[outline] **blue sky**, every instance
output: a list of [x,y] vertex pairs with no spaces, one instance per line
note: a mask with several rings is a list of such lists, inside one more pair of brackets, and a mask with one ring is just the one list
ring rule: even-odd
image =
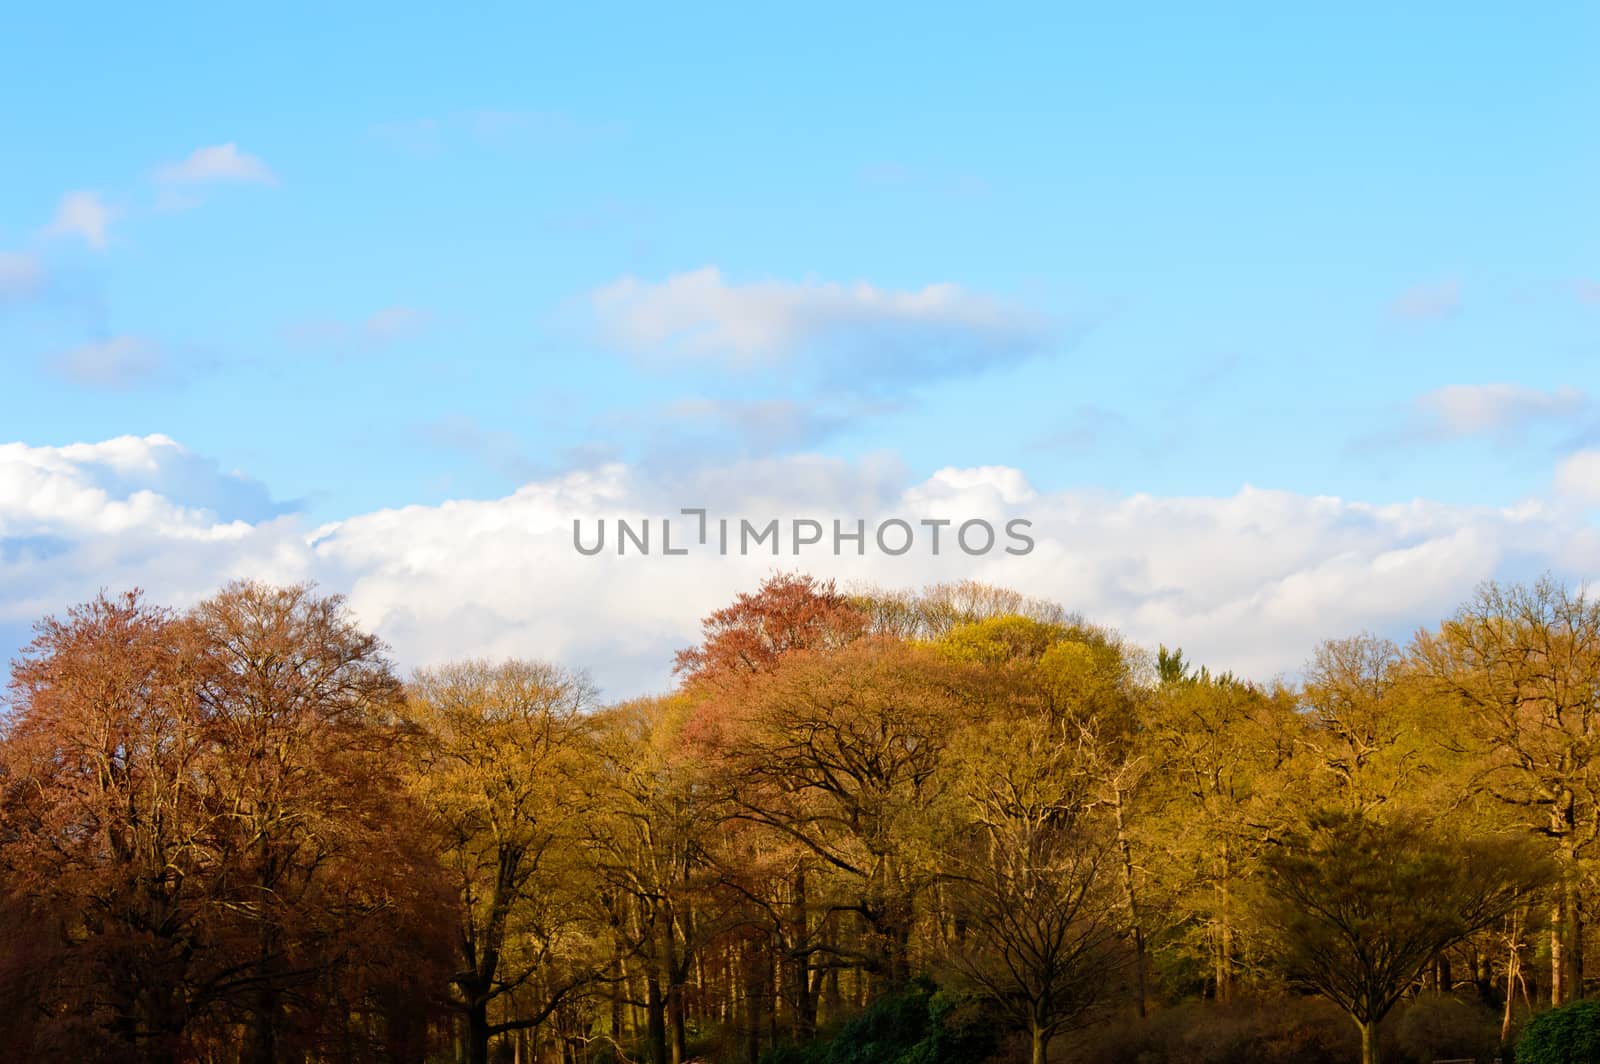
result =
[[[1531,498],[1587,507],[1600,349],[1600,155],[1593,53],[1600,17],[1595,6],[1349,5],[1314,15],[1262,3],[1200,14],[1186,6],[807,7],[481,6],[463,14],[386,5],[278,5],[268,14],[196,5],[13,11],[1,71],[0,338],[9,384],[0,396],[0,439],[35,449],[159,434],[182,445],[184,478],[163,467],[164,497],[253,523],[288,514],[304,530],[389,508],[505,498],[521,487],[619,465],[635,484],[673,483],[742,462],[830,459],[853,471],[889,463],[912,485],[948,467],[1017,469],[1037,492],[1230,499],[1245,486],[1366,503],[1512,508]],[[121,563],[81,579],[138,579],[138,566]]]

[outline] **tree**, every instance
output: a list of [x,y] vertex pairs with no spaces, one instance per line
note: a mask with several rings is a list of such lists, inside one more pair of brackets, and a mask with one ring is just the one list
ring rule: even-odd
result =
[[888,987],[902,988],[910,976],[909,951],[914,901],[935,877],[928,865],[928,831],[937,820],[930,810],[941,798],[946,782],[939,771],[959,711],[962,669],[925,650],[881,637],[860,639],[832,653],[794,652],[769,671],[725,690],[703,710],[724,722],[707,753],[717,759],[718,776],[736,817],[766,827],[810,852],[842,884],[829,909],[858,915],[870,931],[861,962]]
[[72,609],[65,620],[45,619],[13,672],[0,775],[5,785],[0,834],[0,865],[13,905],[7,907],[5,985],[28,991],[9,997],[7,1012],[70,1017],[69,1023],[15,1033],[60,1051],[101,1043],[131,1061],[175,1061],[192,1021],[212,1005],[208,976],[218,968],[205,949],[216,905],[215,880],[205,874],[206,815],[200,791],[189,786],[194,768],[207,751],[194,691],[195,645],[171,612],[148,606],[133,592]]
[[308,589],[235,585],[183,616],[144,605],[136,593],[98,600],[39,626],[39,636],[15,667],[0,764],[5,784],[0,836],[0,873],[18,895],[4,910],[7,938],[24,946],[0,963],[25,962],[35,969],[21,984],[39,1020],[32,1035],[41,1049],[140,1061],[182,1060],[237,1039],[236,1020],[246,1021],[245,1058],[266,1061],[336,1045],[351,1060],[382,1043],[400,1059],[416,1059],[415,1003],[393,1008],[436,963],[437,868],[407,827],[416,820],[389,764],[398,738],[385,715],[398,688],[374,641],[351,626],[338,599],[318,599]]
[[[246,996],[246,1061],[267,1064],[348,1033],[324,1029],[341,1011],[329,1005],[328,988],[386,984],[402,972],[426,978],[440,958],[436,929],[442,900],[437,867],[411,830],[420,821],[398,774],[408,736],[398,720],[403,691],[378,639],[355,625],[340,595],[320,596],[309,584],[281,587],[238,581],[197,605],[189,616],[202,648],[198,698],[212,747],[203,778],[209,816],[208,856],[230,886],[228,931]],[[397,972],[396,958],[404,955],[408,966]]]
[[734,603],[704,618],[702,644],[677,653],[674,668],[688,684],[770,670],[787,653],[803,650],[820,650],[842,646],[864,633],[867,618],[829,581],[818,581],[802,574],[777,574],[766,579],[756,593],[740,593]]
[[1285,691],[1266,692],[1226,676],[1215,677],[1204,669],[1162,685],[1154,692],[1138,742],[1154,784],[1145,830],[1148,858],[1155,867],[1151,877],[1163,885],[1185,929],[1203,940],[1196,945],[1206,958],[1215,998],[1222,1003],[1232,999],[1244,945],[1238,898],[1254,873],[1261,850],[1289,818],[1283,795],[1291,791],[1305,727]]
[[1592,758],[1600,740],[1600,603],[1545,578],[1531,586],[1486,585],[1436,632],[1418,633],[1412,656],[1439,693],[1453,702],[1476,755],[1477,785],[1520,816],[1528,829],[1553,841],[1565,873],[1551,917],[1551,1003],[1562,1004],[1581,992],[1583,941],[1578,894],[1582,859],[1600,836],[1600,767]]
[[1367,634],[1320,644],[1306,670],[1302,699],[1315,724],[1309,739],[1320,762],[1320,769],[1330,777],[1339,801],[1369,812],[1396,798],[1429,767],[1424,760],[1424,746],[1416,724],[1421,716],[1415,704],[1417,691],[1399,647],[1386,639]]
[[622,962],[637,956],[643,961],[647,1042],[652,1064],[681,1063],[687,1056],[686,990],[690,972],[705,946],[738,907],[728,897],[708,915],[710,876],[706,851],[721,820],[721,811],[700,792],[698,769],[682,741],[682,728],[693,705],[680,696],[660,699],[636,699],[607,710],[597,719],[594,740],[598,801],[585,826],[586,851],[603,894],[616,901],[615,929]]
[[[1070,807],[1074,816],[1091,808],[1108,813],[1103,827],[1110,832],[1114,847],[1105,867],[1119,885],[1125,925],[1133,940],[1136,1006],[1143,1016],[1147,994],[1145,940],[1140,901],[1140,875],[1135,859],[1131,808],[1147,779],[1149,760],[1136,745],[1142,696],[1133,681],[1134,670],[1127,648],[1111,634],[1085,624],[1039,619],[1048,612],[1035,606],[1033,616],[1009,613],[956,625],[935,644],[940,653],[956,661],[983,665],[989,682],[982,692],[972,691],[976,713],[969,713],[958,745],[967,750],[995,745],[1014,752],[1034,748],[1012,742],[1045,731],[1054,745],[1048,755],[1033,751],[1024,761],[1031,766],[1043,755],[1050,764],[1065,752],[1072,752],[1074,801],[1059,793],[1053,831]],[[990,766],[1004,780],[1016,766]]]
[[1401,818],[1382,820],[1354,810],[1324,810],[1311,813],[1304,829],[1288,834],[1263,857],[1258,914],[1277,938],[1289,976],[1335,1002],[1348,1013],[1361,1032],[1364,1064],[1378,1064],[1378,1025],[1437,953],[1508,915],[1547,881],[1546,865],[1525,839],[1512,837],[1451,838],[1448,826]]
[[961,627],[992,619],[1018,618],[1057,630],[1076,625],[1081,619],[1054,602],[1026,595],[1015,590],[970,580],[925,586],[920,592],[869,588],[850,596],[850,602],[866,619],[868,633],[904,640],[940,641]]
[[487,1064],[492,1038],[535,1027],[547,1020],[566,999],[596,977],[585,887],[574,852],[590,807],[582,774],[587,712],[595,696],[586,677],[551,664],[515,660],[497,664],[472,660],[417,672],[404,714],[421,736],[410,784],[428,813],[457,896],[456,971],[452,978],[452,1005],[466,1020],[468,1060]]
[[956,971],[1031,1037],[1033,1064],[1046,1064],[1050,1041],[1104,1001],[1128,958],[1121,944],[1123,901],[1116,874],[1116,836],[1090,813],[1091,801],[1099,787],[1097,752],[1086,748],[1086,733],[1057,721],[1031,718],[997,722],[974,731],[969,749],[985,752],[967,757],[961,790],[965,829],[947,860],[958,928],[948,956]]

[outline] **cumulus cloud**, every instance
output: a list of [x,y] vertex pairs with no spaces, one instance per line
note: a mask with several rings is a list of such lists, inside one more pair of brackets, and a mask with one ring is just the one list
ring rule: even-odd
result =
[[69,192],[62,197],[52,220],[45,230],[47,236],[75,236],[95,250],[103,250],[106,246],[109,227],[116,214],[95,192],[82,190]]
[[1453,277],[1442,281],[1419,284],[1401,293],[1390,303],[1390,312],[1394,317],[1415,321],[1438,319],[1452,316],[1460,310],[1460,282]]
[[0,251],[0,304],[19,302],[34,295],[43,284],[44,272],[36,257],[26,254]]
[[654,360],[705,360],[742,369],[769,367],[805,358],[806,367],[820,366],[829,376],[871,384],[915,376],[955,374],[1019,360],[1042,350],[1053,334],[1042,317],[1020,306],[946,282],[914,290],[889,290],[863,282],[850,285],[812,280],[729,283],[717,268],[708,266],[653,282],[626,277],[591,292],[591,305],[604,338],[623,349]]
[[[61,518],[68,526],[94,530],[117,530],[150,523],[147,518],[157,510],[122,511],[130,499],[135,507],[157,506],[165,514],[205,515],[207,520],[258,522],[287,513],[287,505],[274,502],[264,485],[239,472],[223,472],[214,460],[194,453],[166,435],[154,434],[147,436],[123,436],[95,443],[32,447],[21,443],[0,443],[0,530],[13,531],[22,517],[47,524]],[[129,520],[119,518],[118,513],[134,513]]]
[[423,309],[407,305],[394,305],[376,310],[364,318],[353,321],[330,318],[313,319],[294,323],[286,329],[289,339],[300,346],[348,349],[377,348],[413,339],[425,332],[431,323],[431,316]]
[[219,580],[252,575],[256,568],[288,581],[305,572],[303,536],[262,485],[241,474],[226,472],[165,436],[155,435],[57,447],[0,444],[0,638],[10,635],[12,644],[0,647],[0,659],[21,644],[19,637],[35,619],[91,597],[99,591],[144,585],[176,605],[193,601]]
[[1492,383],[1483,385],[1450,385],[1424,394],[1415,401],[1427,427],[1439,435],[1458,437],[1509,432],[1539,419],[1565,419],[1579,414],[1587,407],[1588,399],[1584,391],[1568,386],[1545,391],[1508,383]]
[[[757,459],[668,478],[615,464],[548,477],[502,498],[369,512],[317,528],[264,506],[265,492],[220,475],[164,437],[61,448],[0,447],[0,629],[8,631],[108,587],[143,585],[157,600],[188,604],[231,577],[316,581],[347,594],[360,619],[389,641],[407,667],[469,654],[542,656],[590,667],[611,696],[637,693],[667,683],[671,651],[694,639],[699,618],[778,567],[899,587],[967,577],[1014,586],[1057,600],[1144,643],[1181,644],[1193,659],[1261,678],[1299,667],[1319,639],[1369,628],[1403,637],[1416,625],[1437,622],[1486,577],[1527,578],[1547,568],[1571,580],[1600,575],[1600,533],[1570,506],[1534,501],[1508,508],[1454,506],[1424,501],[1384,505],[1250,488],[1222,497],[1120,496],[1097,492],[1038,492],[1016,468],[946,469],[919,482],[889,455],[853,463],[817,457]],[[1031,520],[1032,554],[967,556],[949,545],[936,557],[920,548],[897,558],[878,553],[722,556],[705,549],[674,558],[655,554],[579,556],[572,546],[573,519],[582,519],[589,539],[596,520],[676,518],[675,543],[693,539],[681,506],[706,506],[713,518],[867,520],[869,529],[882,519]],[[1569,476],[1593,487],[1593,465],[1572,464]]]
[[171,368],[159,347],[149,340],[124,335],[87,343],[57,353],[47,358],[47,367],[57,375],[81,387],[99,390],[129,390],[150,385],[166,378]]
[[218,145],[200,147],[181,161],[160,167],[157,172],[157,179],[165,185],[192,185],[216,182],[237,182],[276,185],[279,177],[259,157],[240,151],[234,141]]
[[1556,489],[1560,494],[1587,504],[1600,506],[1600,448],[1591,448],[1578,451],[1566,457],[1558,466],[1555,479]]

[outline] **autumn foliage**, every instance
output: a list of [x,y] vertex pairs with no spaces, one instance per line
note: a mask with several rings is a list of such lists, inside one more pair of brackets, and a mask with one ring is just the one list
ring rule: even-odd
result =
[[1311,648],[1300,680],[1263,685],[1141,648],[1055,604],[972,582],[894,593],[779,573],[704,619],[699,640],[675,656],[673,691],[608,705],[580,670],[535,659],[444,663],[403,678],[341,600],[310,588],[237,583],[184,611],[110,594],[46,620],[13,666],[0,740],[0,1058],[152,1062],[487,1061],[615,1062],[1030,1061],[1419,1060],[1511,1044],[1530,1016],[1583,995],[1600,809],[1600,608],[1557,584],[1481,589],[1453,616],[1403,647],[1368,633]]

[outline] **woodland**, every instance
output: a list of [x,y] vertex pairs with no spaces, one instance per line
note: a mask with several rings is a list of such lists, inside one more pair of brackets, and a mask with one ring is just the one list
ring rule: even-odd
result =
[[848,1064],[1521,1061],[1600,1060],[1589,916],[1600,899],[1595,860],[1600,827],[1600,602],[1554,580],[1464,589],[1459,609],[1404,641],[1332,632],[1291,679],[1236,677],[1162,646],[1143,648],[1055,603],[974,582],[895,592],[778,573],[702,620],[700,642],[677,653],[673,688],[655,697],[605,702],[581,668],[540,658],[453,661],[404,676],[340,598],[312,587],[234,583],[187,610],[109,593],[43,621],[13,666],[0,726],[0,1060],[239,1064],[324,1061],[488,1064]]

